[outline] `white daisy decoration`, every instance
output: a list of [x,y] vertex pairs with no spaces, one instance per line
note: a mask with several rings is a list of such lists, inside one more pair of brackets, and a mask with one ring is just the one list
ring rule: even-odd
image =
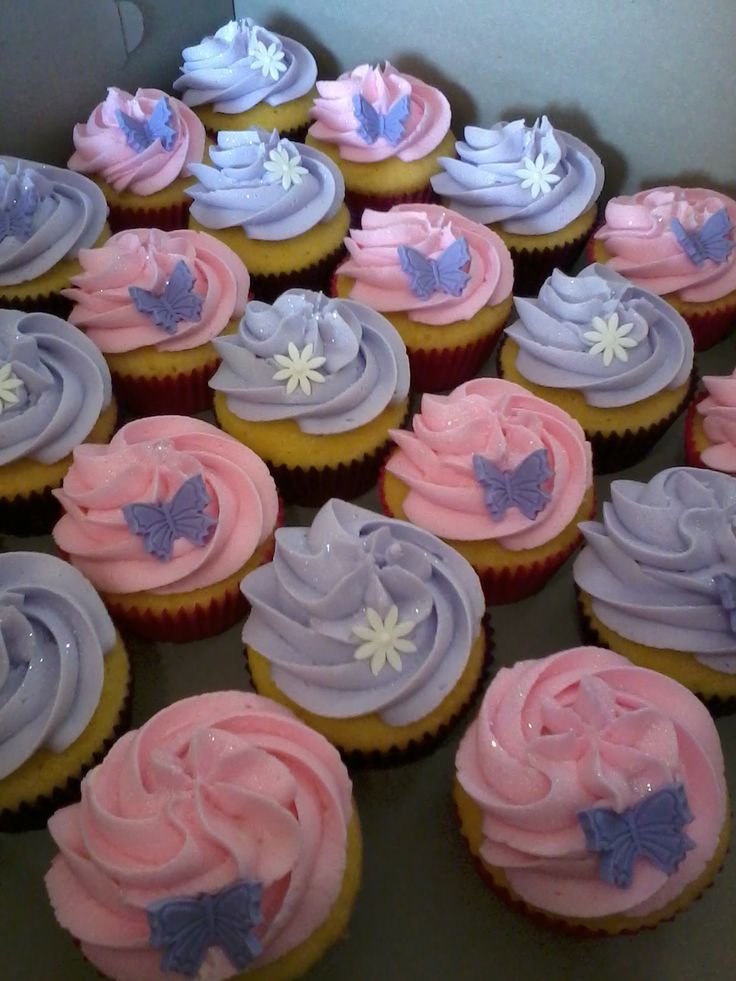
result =
[[255,40],[250,47],[249,53],[250,57],[250,67],[254,70],[260,70],[264,78],[271,77],[272,80],[278,80],[280,73],[285,72],[287,67],[284,61],[284,51],[274,42],[267,46],[263,41]]
[[280,381],[287,381],[286,394],[290,395],[299,387],[306,396],[311,396],[311,383],[324,383],[324,376],[317,370],[325,363],[326,358],[322,356],[313,356],[313,347],[311,343],[307,344],[301,352],[293,342],[289,342],[287,355],[274,354],[274,359],[281,368],[273,376],[273,380]]
[[297,152],[290,156],[288,149],[284,146],[283,141],[279,141],[278,146],[269,152],[269,159],[264,162],[265,180],[269,183],[280,182],[284,190],[288,190],[293,185],[298,185],[302,183],[303,177],[309,171],[301,165],[301,155]]
[[352,628],[353,633],[364,642],[356,650],[353,657],[357,660],[369,660],[372,673],[376,677],[387,663],[397,672],[402,672],[401,654],[416,653],[416,645],[405,638],[415,627],[415,623],[411,621],[399,622],[399,613],[397,605],[392,605],[383,621],[377,610],[366,608],[367,626],[357,626]]
[[515,176],[522,178],[521,189],[531,189],[532,199],[536,199],[540,194],[548,194],[553,185],[560,181],[560,177],[553,173],[554,163],[546,162],[543,154],[539,153],[534,161],[529,157],[523,157],[523,167],[514,172]]
[[16,376],[10,363],[5,363],[0,368],[0,416],[7,407],[16,405],[19,403],[24,385],[22,380]]
[[584,333],[583,337],[591,346],[588,353],[592,355],[602,354],[604,366],[609,366],[612,362],[614,357],[623,362],[628,361],[627,349],[636,348],[638,341],[628,336],[635,324],[631,323],[619,324],[618,312],[614,312],[606,319],[597,316],[593,318],[592,325],[593,329]]

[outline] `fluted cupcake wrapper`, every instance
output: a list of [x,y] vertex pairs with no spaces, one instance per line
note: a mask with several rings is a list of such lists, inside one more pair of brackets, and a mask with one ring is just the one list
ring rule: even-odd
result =
[[13,498],[0,498],[0,532],[21,537],[49,534],[61,515],[61,506],[51,491],[56,488],[49,486],[40,491],[32,491],[25,495],[18,495]]
[[591,233],[587,232],[574,239],[556,246],[540,249],[519,249],[509,246],[514,268],[514,294],[518,296],[537,296],[542,285],[556,267],[568,273],[582,254]]
[[173,231],[187,228],[190,202],[188,198],[180,202],[165,207],[153,208],[142,206],[138,208],[125,207],[120,205],[110,204],[108,222],[113,234],[124,230],[138,228],[154,228],[166,231]]
[[114,594],[102,594],[110,615],[122,631],[127,631],[144,640],[178,643],[185,643],[218,635],[246,617],[249,607],[237,585],[204,603],[196,602],[189,606],[184,605],[177,609],[157,611],[145,606],[131,606],[122,602],[123,596],[117,602]]
[[112,731],[90,758],[62,785],[56,787],[50,795],[40,795],[32,802],[24,802],[15,810],[3,809],[0,813],[0,832],[14,833],[45,828],[49,817],[60,808],[77,802],[80,798],[80,790],[81,782],[85,774],[102,760],[114,742],[130,728],[132,711],[133,683],[132,663],[131,661],[128,685],[122,705]]
[[427,392],[438,392],[452,389],[474,377],[483,366],[490,356],[503,327],[502,325],[490,335],[470,344],[448,349],[411,350],[407,349],[410,365],[411,386],[414,391]]
[[22,296],[4,294],[0,294],[0,308],[4,309],[21,310],[28,313],[37,312],[45,312],[59,317],[66,320],[72,309],[73,303],[61,294],[53,292],[49,293],[40,293],[30,297],[26,295]]
[[353,220],[352,224],[360,224],[360,220],[364,210],[369,209],[379,211],[388,211],[396,205],[412,203],[436,203],[439,199],[432,189],[430,183],[415,191],[399,194],[372,195],[346,190],[346,202]]
[[263,275],[251,272],[250,277],[251,292],[254,298],[271,304],[286,290],[297,287],[310,290],[319,291],[329,294],[331,281],[336,268],[345,255],[345,247],[342,243],[338,248],[317,262],[303,268],[276,274]]
[[128,415],[139,416],[157,415],[162,412],[185,415],[190,415],[210,410],[213,402],[213,392],[207,384],[217,368],[219,361],[215,358],[211,363],[187,372],[153,378],[123,374],[113,371],[112,376],[115,393]]
[[695,421],[698,416],[697,409],[697,404],[706,397],[706,393],[702,392],[688,407],[685,417],[684,426],[684,443],[685,461],[686,465],[691,467],[706,468],[696,444],[694,430]]

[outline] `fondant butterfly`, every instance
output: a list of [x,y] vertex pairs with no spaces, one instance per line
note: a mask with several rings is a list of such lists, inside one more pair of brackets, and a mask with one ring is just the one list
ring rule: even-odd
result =
[[465,237],[460,237],[450,244],[437,259],[428,258],[412,247],[401,245],[397,249],[401,269],[409,277],[411,291],[418,299],[426,300],[436,292],[443,292],[456,297],[461,295],[469,279],[469,273],[465,268],[471,259]]
[[172,114],[167,98],[163,95],[155,105],[149,118],[136,119],[119,109],[115,111],[116,118],[129,146],[137,153],[141,153],[159,139],[165,150],[170,151],[173,147],[176,136],[176,129],[170,125]]
[[693,819],[682,784],[672,784],[652,793],[633,806],[619,813],[607,808],[593,808],[579,812],[577,816],[584,832],[588,851],[601,853],[599,875],[605,881],[623,889],[631,885],[634,862],[640,857],[646,858],[667,875],[671,875],[695,844],[681,829]]
[[542,484],[554,474],[549,465],[547,451],[544,447],[529,454],[513,471],[502,471],[491,461],[479,454],[474,454],[472,462],[475,477],[483,488],[485,506],[494,520],[502,520],[510,507],[517,507],[525,517],[531,520],[542,510],[550,499],[550,494],[542,489]]
[[730,575],[726,573],[721,573],[714,576],[714,584],[717,590],[720,603],[729,620],[729,626],[732,633],[736,634],[736,577]]
[[193,322],[200,321],[203,299],[193,291],[195,279],[192,273],[184,261],[180,259],[176,264],[162,292],[158,294],[141,287],[129,286],[129,293],[138,311],[150,316],[156,326],[162,327],[167,334],[174,334],[176,330],[176,323],[183,321]]
[[217,893],[162,900],[147,907],[151,947],[165,950],[161,960],[161,970],[165,972],[174,971],[189,977],[196,977],[209,947],[220,947],[236,970],[245,970],[261,954],[262,946],[252,929],[262,921],[261,903],[262,883],[241,880]]
[[145,551],[163,562],[171,559],[174,540],[185,537],[194,545],[201,546],[205,544],[212,526],[216,525],[216,519],[204,512],[210,501],[202,476],[198,474],[187,480],[179,487],[170,502],[162,501],[156,504],[139,502],[125,505],[122,509],[127,525],[132,533],[143,537]]
[[358,134],[363,141],[368,144],[374,144],[378,138],[382,137],[393,146],[397,145],[404,135],[405,123],[410,111],[410,100],[408,95],[402,97],[384,114],[377,110],[361,94],[353,97],[354,114],[359,124]]
[[701,228],[688,232],[676,217],[671,220],[672,230],[678,243],[691,261],[697,265],[701,265],[707,258],[719,263],[725,262],[736,245],[732,237],[733,227],[725,208],[721,208],[708,218]]
[[32,231],[32,222],[40,200],[35,188],[27,187],[22,189],[19,195],[9,203],[9,207],[0,210],[0,242],[9,237],[14,237],[21,242],[25,242],[30,238]]

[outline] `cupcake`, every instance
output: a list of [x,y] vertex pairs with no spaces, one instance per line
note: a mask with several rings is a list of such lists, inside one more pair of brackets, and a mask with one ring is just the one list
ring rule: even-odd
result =
[[211,135],[223,130],[239,130],[259,127],[269,130],[276,129],[289,139],[303,139],[306,134],[318,68],[312,55],[301,43],[268,30],[249,17],[230,21],[198,44],[184,49],[182,73],[173,86],[185,104],[192,107]]
[[482,620],[485,605],[480,582],[468,563],[453,549],[424,530],[333,499],[318,512],[310,528],[279,528],[273,561],[246,576],[241,587],[252,608],[243,633],[250,673],[257,690],[284,704],[351,757],[394,760],[430,747],[449,727],[468,704],[483,679],[488,640]]
[[111,86],[104,101],[95,107],[87,122],[75,125],[73,135],[75,150],[67,165],[73,170],[90,175],[101,188],[110,207],[109,222],[114,233],[126,228],[149,227],[171,230],[186,227],[188,204],[185,190],[191,182],[188,175],[188,165],[203,160],[205,145],[205,127],[186,105],[156,89],[138,89],[134,95]]
[[107,205],[101,191],[92,181],[70,170],[0,155],[0,307],[32,311],[39,310],[66,316],[70,306],[59,293],[79,269],[77,258],[79,250],[97,245],[109,233],[106,225]]
[[736,201],[714,190],[670,186],[643,190],[631,196],[621,196],[611,199],[606,206],[604,223],[595,234],[591,244],[591,257],[598,262],[606,262],[635,284],[661,296],[685,318],[693,334],[696,351],[707,349],[724,337],[736,322],[736,251],[734,237],[736,222]]
[[75,450],[73,464],[56,494],[65,512],[52,531],[56,544],[74,566],[90,579],[119,625],[146,639],[184,642],[221,633],[244,615],[246,607],[238,587],[243,575],[271,556],[279,505],[276,490],[265,464],[253,453],[208,423],[180,416],[161,416],[129,422],[106,447],[85,444]]
[[117,412],[112,395],[109,369],[96,346],[77,329],[52,314],[0,310],[0,531],[11,534],[41,534],[49,531],[60,511],[51,490],[59,486],[72,461],[71,452],[82,442],[103,443],[109,440],[115,427]]
[[224,131],[217,134],[217,146],[209,149],[213,166],[194,164],[189,168],[198,181],[187,192],[193,199],[190,210],[190,228],[212,232],[240,256],[250,273],[255,298],[270,301],[292,285],[327,290],[335,266],[344,253],[343,240],[349,225],[349,215],[344,203],[344,184],[339,171],[329,158],[310,147],[281,138],[275,130],[250,129],[242,132]]
[[348,203],[358,216],[364,208],[386,210],[399,202],[434,201],[430,178],[440,170],[439,157],[453,152],[454,136],[450,130],[451,112],[448,100],[438,89],[412,76],[399,72],[387,61],[384,67],[365,64],[339,76],[337,80],[317,82],[318,93],[311,112],[314,121],[309,129],[307,143],[327,154],[339,166],[345,180]]
[[334,287],[336,294],[362,302],[387,315],[403,338],[409,354],[413,388],[420,391],[435,391],[452,388],[476,374],[489,355],[511,309],[513,270],[510,256],[502,241],[492,231],[438,205],[400,205],[385,213],[368,210],[363,213],[361,227],[352,229],[346,243],[350,257],[339,268]]
[[49,815],[58,807],[78,798],[79,782],[83,773],[97,762],[129,722],[131,671],[126,651],[97,593],[79,572],[55,556],[30,552],[3,552],[0,559],[0,831],[20,831],[44,826]]
[[585,635],[640,665],[665,673],[717,706],[719,702],[730,708],[736,705],[736,578],[733,574],[736,555],[736,478],[719,472],[678,466],[658,473],[647,483],[618,479],[611,484],[611,500],[603,505],[603,522],[588,522],[580,526],[587,544],[577,559],[573,569]]
[[685,421],[685,461],[688,466],[703,467],[728,473],[736,477],[736,369],[729,376],[707,376],[703,377],[704,393],[689,407]]
[[82,802],[57,812],[48,827],[58,849],[45,880],[56,919],[70,934],[87,960],[103,975],[116,981],[163,981],[180,977],[269,981],[298,978],[342,935],[349,919],[361,875],[361,834],[349,776],[335,749],[281,706],[252,694],[232,691],[203,694],[173,703],[119,741],[102,764],[90,772],[82,784]]
[[458,159],[451,157],[439,160],[443,171],[432,179],[432,187],[448,206],[475,221],[488,225],[502,237],[513,257],[517,292],[534,296],[554,268],[570,269],[580,254],[595,224],[598,200],[605,175],[600,159],[592,149],[572,135],[553,128],[545,115],[528,127],[523,119],[499,123],[488,129],[466,126],[464,140],[454,144]]
[[403,342],[390,323],[373,309],[351,300],[329,299],[323,293],[294,289],[283,293],[272,305],[251,300],[236,335],[223,337],[214,342],[222,362],[210,384],[215,390],[215,413],[222,428],[254,451],[270,467],[283,497],[289,502],[318,506],[332,496],[354,497],[374,486],[390,442],[388,430],[402,425],[408,413],[409,364]]
[[563,410],[531,394],[513,383],[493,378],[479,378],[461,385],[448,395],[424,395],[420,412],[412,418],[412,431],[395,431],[391,434],[398,446],[388,457],[380,485],[382,507],[387,515],[408,520],[447,541],[469,561],[480,577],[488,603],[497,604],[520,600],[538,591],[582,541],[577,522],[593,516],[595,507],[590,446],[579,424]]
[[515,298],[518,319],[506,328],[499,354],[499,375],[564,408],[581,424],[593,447],[595,472],[623,469],[643,458],[689,402],[694,384],[693,343],[689,328],[681,316],[661,298],[632,284],[606,266],[593,264],[573,278],[556,269],[544,283],[537,299]]
[[111,371],[116,394],[130,414],[143,415],[161,412],[191,414],[211,408],[212,400],[208,382],[220,361],[211,341],[223,332],[234,331],[245,306],[249,287],[249,275],[238,256],[209,234],[185,230],[169,232],[146,228],[119,232],[100,248],[80,252],[81,274],[72,277],[72,288],[63,292],[74,304],[69,321],[84,330],[105,356]]
[[593,647],[581,647],[502,669],[487,690],[478,716],[465,735],[457,753],[455,795],[463,834],[485,877],[507,899],[533,917],[567,932],[606,935],[632,933],[658,925],[691,904],[713,880],[726,855],[730,834],[730,810],[718,733],[705,707],[685,688],[660,674],[634,666],[612,652]]

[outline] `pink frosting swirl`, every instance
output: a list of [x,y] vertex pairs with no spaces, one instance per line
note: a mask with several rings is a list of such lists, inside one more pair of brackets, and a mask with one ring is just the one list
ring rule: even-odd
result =
[[[80,942],[84,955],[104,974],[119,981],[161,981],[182,975],[161,971],[162,952],[151,947],[146,907],[159,900],[215,893],[240,880],[262,882],[262,921],[254,931],[263,949],[252,965],[254,971],[300,945],[326,919],[340,891],[346,864],[347,826],[352,814],[350,778],[335,748],[278,704],[253,694],[232,691],[203,694],[174,703],[154,716],[140,729],[122,736],[104,760],[83,781],[81,802],[56,812],[48,828],[59,849],[45,880],[57,920]],[[237,973],[221,948],[209,947],[198,977],[219,981]]]
[[[202,162],[205,145],[205,128],[191,109],[178,100],[157,89],[138,89],[134,95],[111,86],[105,100],[94,108],[87,122],[75,125],[73,135],[75,151],[68,163],[70,169],[84,173],[98,175],[117,191],[127,191],[144,196],[151,195],[169,186],[178,178],[187,176],[188,164]],[[169,125],[175,132],[170,150],[166,149],[160,139],[156,139],[139,152],[131,146],[119,122],[118,111],[142,123],[149,119],[161,98],[166,98],[171,115]]]
[[[508,297],[513,287],[513,267],[509,252],[500,237],[486,227],[440,205],[403,204],[384,212],[367,209],[363,211],[360,228],[352,228],[345,243],[350,255],[338,272],[354,279],[349,296],[381,312],[405,312],[411,320],[430,325],[440,325],[471,319],[484,305],[495,305]],[[466,241],[470,258],[467,281],[459,297],[437,290],[423,301],[412,291],[410,276],[401,268],[398,246],[408,246],[434,261],[461,236]]]
[[638,285],[660,295],[675,293],[686,302],[707,302],[721,297],[736,289],[736,248],[721,262],[707,257],[699,264],[690,259],[677,238],[672,223],[677,219],[687,233],[699,232],[715,213],[725,208],[732,227],[736,229],[736,201],[715,191],[697,188],[682,188],[670,186],[641,191],[631,196],[622,196],[611,199],[606,207],[604,224],[595,235],[611,254],[610,266]]
[[[55,492],[66,512],[52,531],[57,544],[100,591],[111,593],[146,591],[165,594],[185,592],[217,583],[238,571],[274,530],[278,512],[277,490],[266,466],[253,452],[209,423],[180,416],[162,416],[131,421],[117,432],[108,446],[84,444],[74,451],[73,462],[60,490]],[[193,544],[188,538],[176,538],[170,560],[162,561],[145,550],[143,538],[130,530],[123,509],[128,504],[169,502],[185,480],[201,474],[210,500],[204,512],[216,521],[204,545]]]
[[[485,695],[480,712],[461,742],[456,761],[458,782],[481,809],[483,840],[480,855],[488,865],[503,868],[514,891],[527,903],[555,914],[588,918],[622,913],[636,917],[662,908],[702,873],[715,851],[728,806],[719,736],[707,710],[690,691],[659,673],[631,665],[625,658],[600,648],[580,647],[538,660],[523,661],[500,671]],[[621,812],[651,792],[673,783],[682,783],[694,820],[683,829],[695,845],[670,877],[645,859],[635,861],[631,886],[619,889],[598,877],[599,855],[587,851],[578,812],[599,806]]]
[[[426,156],[438,146],[449,131],[451,115],[449,102],[439,90],[411,76],[399,72],[387,61],[384,68],[362,65],[332,81],[317,81],[318,94],[311,111],[315,121],[308,131],[313,138],[336,144],[342,157],[347,160],[369,163],[395,157],[405,162],[418,160]],[[403,133],[395,144],[381,135],[372,143],[367,143],[359,133],[361,126],[355,111],[354,100],[361,96],[376,110],[384,116],[401,99],[409,97],[409,113],[403,125]]]
[[[219,334],[233,317],[243,314],[248,294],[250,277],[243,263],[233,251],[213,237],[205,233],[187,230],[168,232],[145,228],[119,232],[97,249],[80,250],[79,259],[83,272],[72,279],[73,288],[61,291],[76,304],[68,319],[83,330],[104,353],[125,352],[152,345],[159,351],[180,351],[200,346]],[[159,296],[163,293],[177,264],[183,261],[194,278],[192,292],[202,300],[201,314],[196,321],[179,321],[172,335],[157,326],[151,316],[141,312],[134,302],[130,287],[139,287]]]
[[703,382],[708,395],[696,405],[697,410],[703,417],[703,429],[711,445],[700,454],[703,463],[709,468],[729,473],[736,474],[736,370],[729,376],[703,376]]
[[[394,430],[390,433],[400,448],[389,457],[386,468],[410,488],[402,506],[409,520],[443,538],[463,540],[497,539],[504,548],[514,551],[536,547],[553,539],[573,520],[592,481],[591,449],[579,424],[563,410],[527,392],[517,384],[493,378],[478,378],[461,385],[448,395],[423,395],[420,412],[412,418],[413,432]],[[500,519],[493,519],[486,507],[483,487],[474,474],[473,457],[479,453],[505,473],[514,469],[534,451],[546,448],[548,465],[554,474],[541,486],[550,498],[535,518],[526,518],[518,508],[511,505]]]

